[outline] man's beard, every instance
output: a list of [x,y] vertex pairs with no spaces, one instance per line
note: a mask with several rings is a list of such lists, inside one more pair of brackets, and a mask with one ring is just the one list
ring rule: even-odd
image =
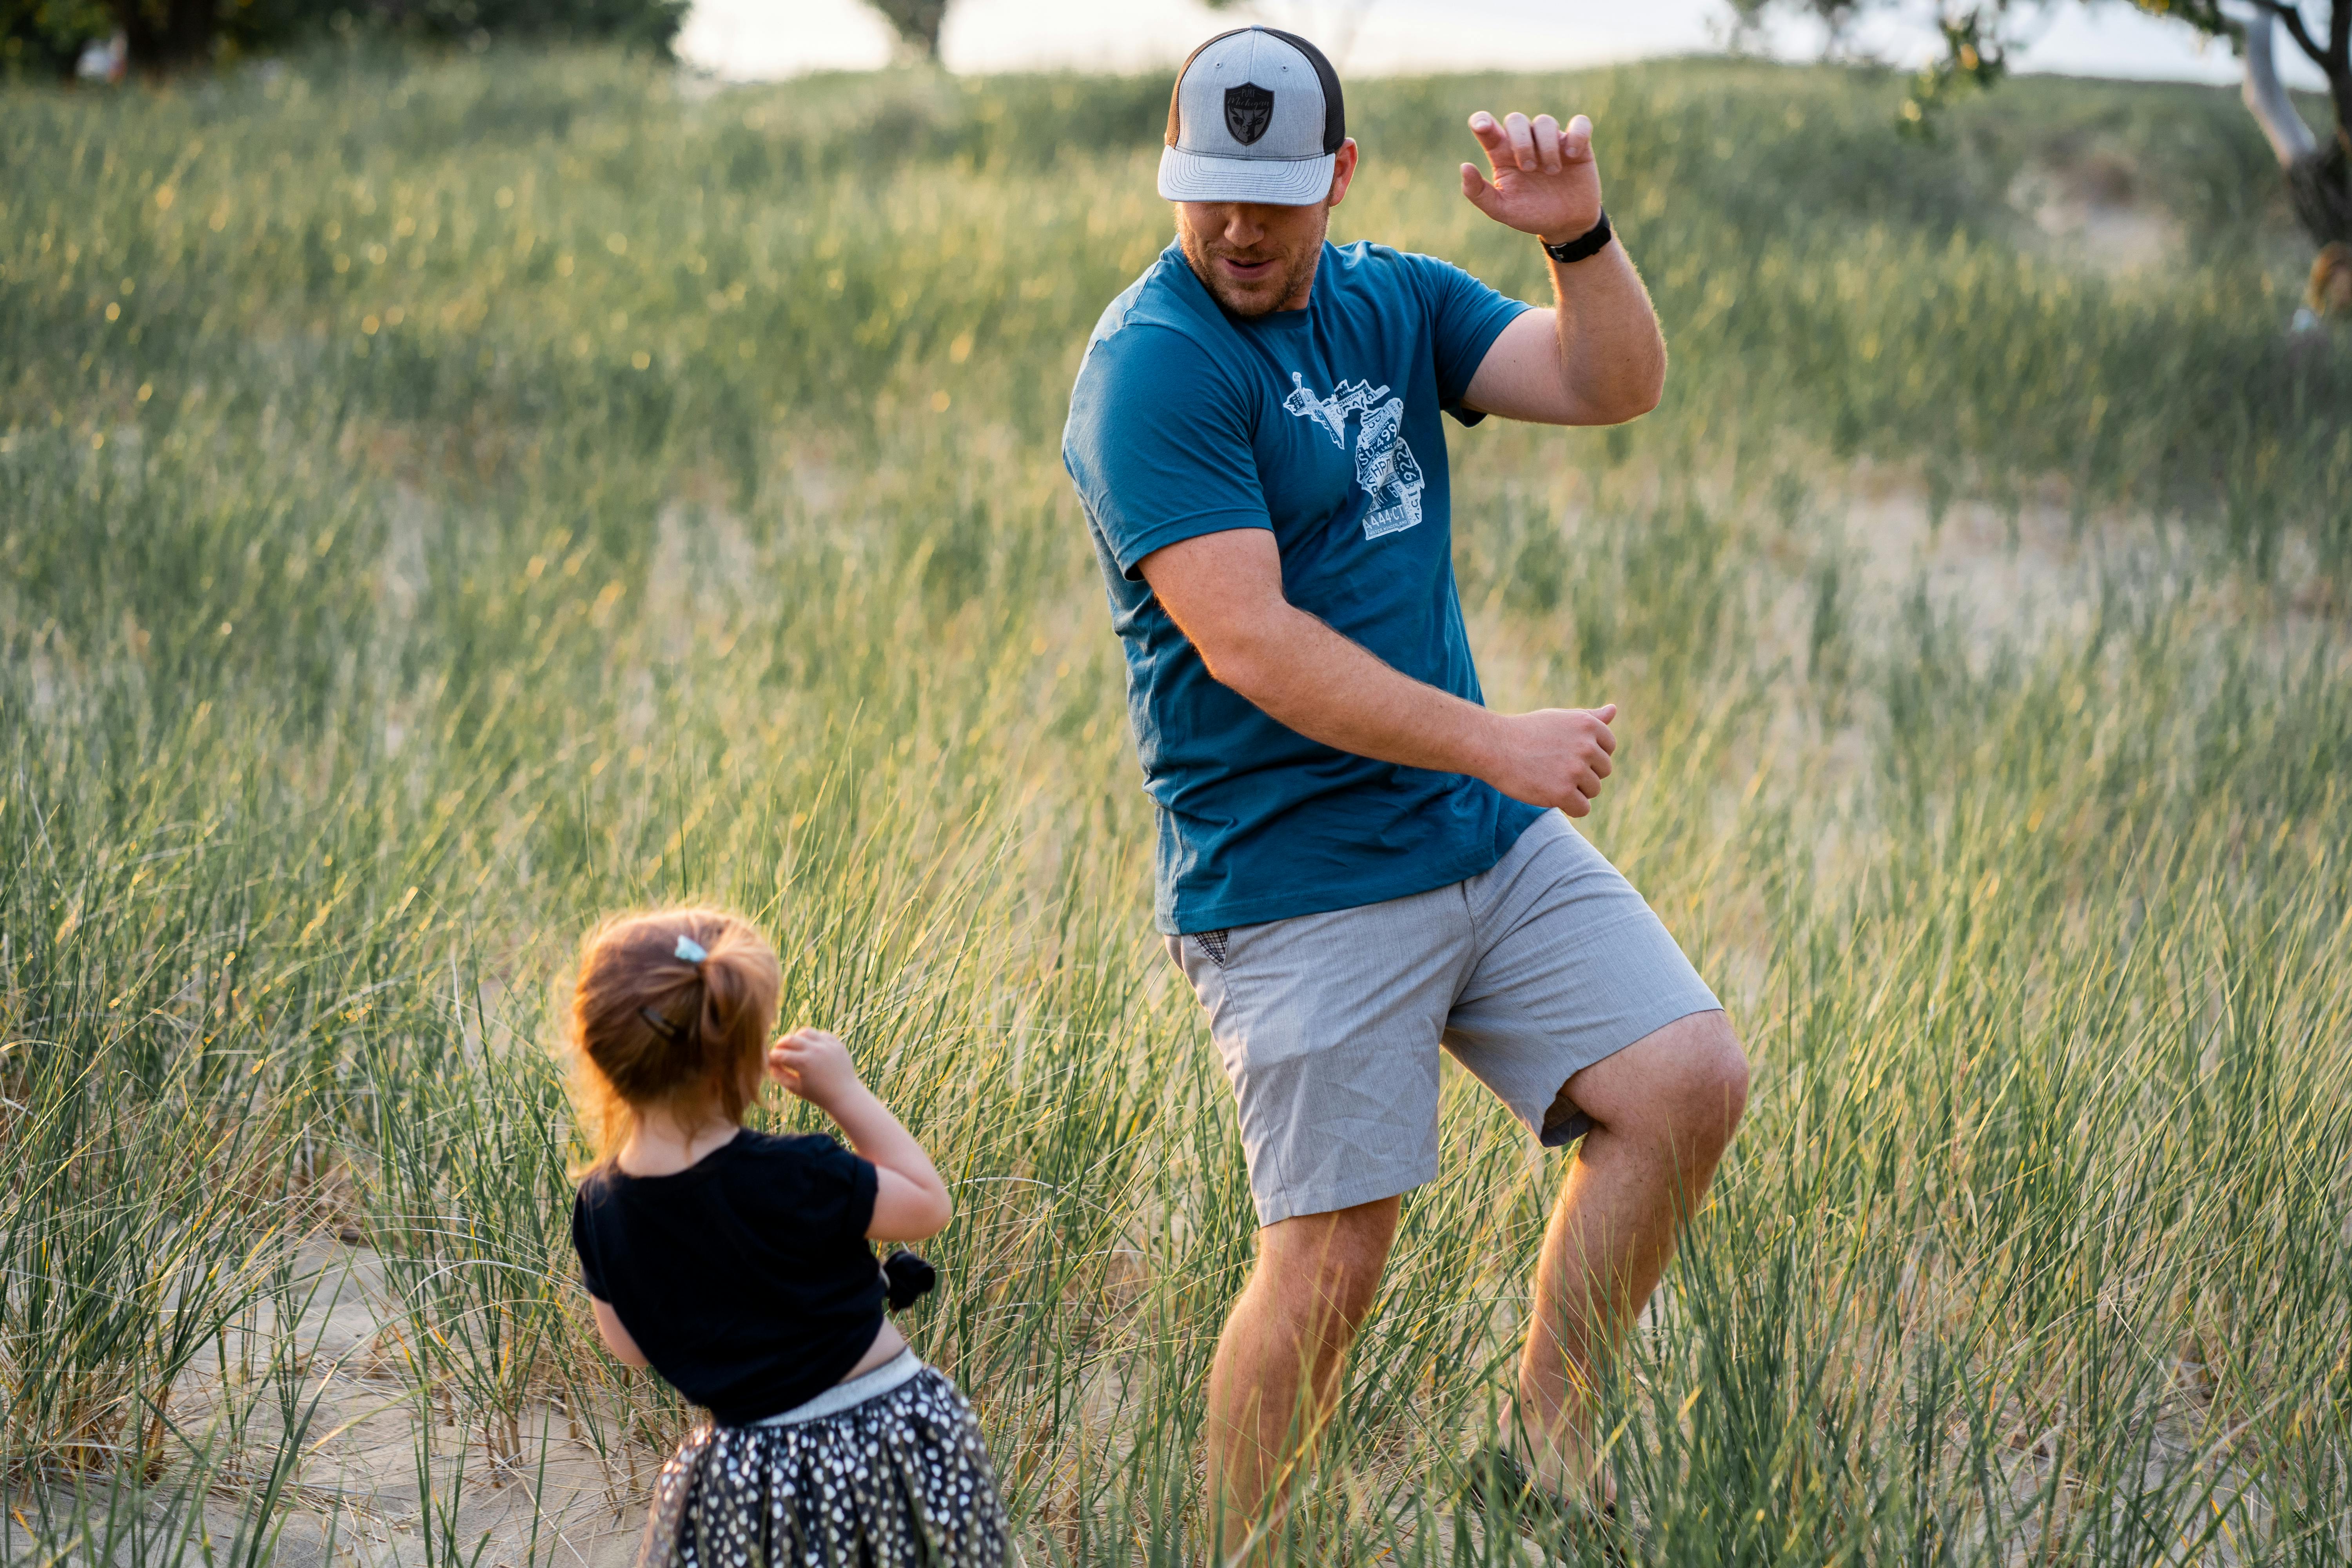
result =
[[1285,259],[1277,288],[1262,292],[1255,288],[1243,294],[1212,265],[1215,255],[1195,232],[1179,221],[1179,242],[1192,271],[1225,311],[1246,319],[1277,311],[1307,286],[1317,266],[1329,223],[1327,208],[1312,239]]

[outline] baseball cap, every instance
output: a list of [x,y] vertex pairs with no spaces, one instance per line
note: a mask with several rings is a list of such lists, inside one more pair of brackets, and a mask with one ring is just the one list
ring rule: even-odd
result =
[[1345,141],[1342,96],[1336,74],[1321,51],[1302,37],[1262,26],[1249,26],[1217,35],[1195,49],[1181,69],[1173,92],[1158,182],[1159,195],[1170,201],[1245,202],[1299,206],[1321,201],[1328,190],[1337,152]]

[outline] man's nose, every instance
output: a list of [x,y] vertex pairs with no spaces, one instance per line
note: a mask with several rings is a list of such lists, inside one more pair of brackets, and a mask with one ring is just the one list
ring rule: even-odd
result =
[[1223,228],[1223,236],[1227,242],[1235,247],[1245,248],[1255,244],[1264,237],[1265,229],[1246,206],[1237,205],[1229,210]]

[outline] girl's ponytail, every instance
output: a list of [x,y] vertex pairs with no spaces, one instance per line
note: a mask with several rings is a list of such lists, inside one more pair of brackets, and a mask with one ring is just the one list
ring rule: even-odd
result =
[[697,966],[701,983],[700,1032],[709,1041],[745,1043],[761,1055],[774,1024],[781,984],[778,958],[754,929],[739,919],[722,915],[720,925],[700,939],[707,954]]

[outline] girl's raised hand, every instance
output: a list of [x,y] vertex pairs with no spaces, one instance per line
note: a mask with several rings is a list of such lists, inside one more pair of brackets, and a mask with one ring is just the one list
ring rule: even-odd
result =
[[845,1043],[832,1034],[803,1026],[783,1037],[770,1048],[767,1058],[768,1075],[791,1092],[827,1110],[845,1094],[860,1086],[859,1079]]
[[769,1048],[768,1071],[780,1084],[830,1115],[845,1133],[856,1153],[876,1168],[876,1196],[866,1235],[874,1240],[919,1240],[935,1234],[948,1224],[953,1213],[951,1198],[925,1151],[886,1106],[863,1087],[844,1042],[829,1033],[803,1026],[783,1037]]

